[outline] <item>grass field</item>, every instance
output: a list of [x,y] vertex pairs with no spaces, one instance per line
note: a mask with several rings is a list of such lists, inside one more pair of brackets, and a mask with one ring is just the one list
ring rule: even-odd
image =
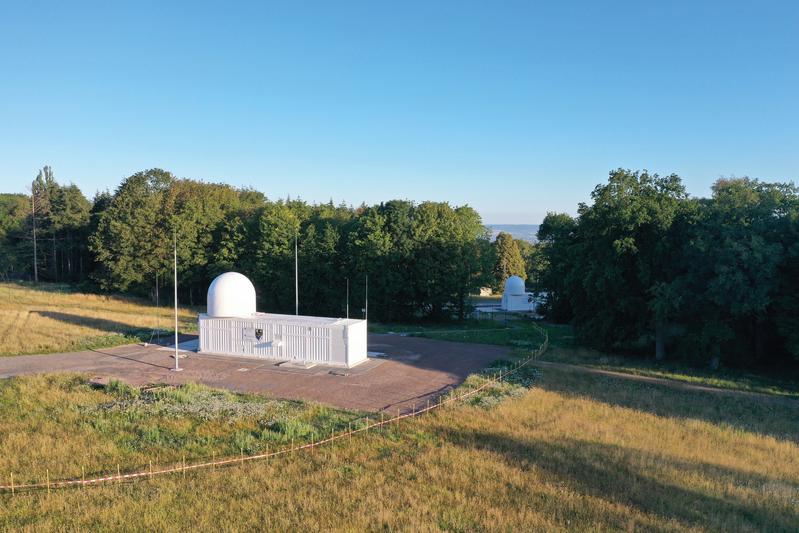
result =
[[[71,351],[112,346],[149,339],[151,331],[160,324],[162,330],[173,331],[174,317],[172,309],[166,305],[158,309],[147,301],[129,297],[78,293],[68,285],[40,283],[35,286],[25,283],[0,283],[0,356],[9,355]],[[179,328],[184,332],[196,330],[196,311],[182,308],[179,311]]]
[[576,343],[572,328],[568,326],[543,323],[534,323],[529,320],[509,320],[506,325],[503,321],[470,320],[463,323],[443,324],[369,324],[370,331],[377,333],[393,333],[459,342],[479,343],[512,346],[522,351],[539,345],[543,338],[535,326],[546,328],[551,348],[543,355],[542,360],[573,364],[643,376],[662,378],[732,390],[739,390],[799,398],[799,381],[793,373],[779,376],[758,374],[723,368],[716,370],[688,366],[683,362],[671,360],[657,362],[649,358],[624,357],[600,352],[580,346]]
[[376,333],[394,333],[411,336],[416,336],[456,342],[462,342],[511,346],[524,350],[535,349],[543,342],[544,338],[533,321],[511,320],[507,325],[502,321],[476,320],[469,320],[462,323],[425,325],[421,324],[369,324],[369,331]]
[[[119,485],[0,496],[0,529],[54,530],[65,529],[187,530],[288,529],[488,531],[519,530],[790,531],[799,523],[799,425],[796,408],[611,378],[551,370],[536,376],[531,391],[515,389],[502,401],[463,405],[307,453],[212,471],[203,471]],[[218,393],[198,387],[160,393],[160,397],[141,402],[141,395],[119,386],[105,392],[89,388],[77,377],[8,379],[2,386],[0,475],[7,478],[10,471],[72,475],[80,470],[80,463],[105,462],[109,471],[143,465],[150,454],[176,459],[184,448],[195,454],[234,451],[241,441],[280,443],[298,426],[297,436],[348,422],[359,414],[300,404]],[[222,394],[222,408],[211,407],[214,394]]]
[[18,483],[41,478],[42,471],[48,471],[54,479],[101,474],[101,465],[147,466],[151,460],[156,464],[226,455],[253,454],[293,441],[304,442],[360,422],[361,414],[305,402],[273,399],[258,395],[234,393],[191,384],[177,388],[163,387],[141,390],[113,380],[104,390],[93,387],[83,376],[76,374],[54,374],[13,378],[0,381],[0,425],[3,429],[0,472],[16,472]]
[[[0,494],[0,530],[273,530],[571,531],[576,530],[719,531],[796,531],[799,520],[799,400],[724,395],[710,391],[677,389],[668,382],[646,383],[629,377],[586,374],[571,367],[531,369],[466,403],[314,450],[243,465],[88,488]],[[104,389],[92,388],[84,376],[62,374],[0,379],[0,483],[38,481],[130,471],[204,458],[258,453],[363,423],[363,414],[307,403],[217,391],[196,385],[140,391],[115,382]],[[2,332],[0,353],[78,349],[96,343],[118,343],[152,327],[152,306],[132,299],[69,293],[67,287],[47,284],[43,290],[16,284],[0,284]],[[546,325],[550,341],[549,360],[791,397],[791,382],[725,373],[706,374],[675,364],[668,366],[617,358],[577,347],[570,328]],[[514,346],[518,355],[539,344],[542,336],[530,322],[512,321],[509,329],[492,322],[426,327],[370,324],[370,329],[456,341]],[[187,330],[194,322],[194,313],[185,310],[180,314]],[[474,374],[463,387],[472,388],[484,382],[484,376]],[[6,320],[23,309],[27,318]],[[49,327],[49,337],[30,329]]]

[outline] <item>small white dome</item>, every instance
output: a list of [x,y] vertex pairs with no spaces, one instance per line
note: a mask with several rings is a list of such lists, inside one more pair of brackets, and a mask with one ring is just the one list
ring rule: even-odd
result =
[[207,314],[212,317],[248,317],[256,313],[256,295],[254,286],[246,276],[236,272],[227,272],[216,277],[210,285],[207,294]]
[[504,292],[503,294],[512,295],[520,295],[525,294],[525,283],[523,279],[518,276],[514,275],[509,277],[508,277],[505,283]]

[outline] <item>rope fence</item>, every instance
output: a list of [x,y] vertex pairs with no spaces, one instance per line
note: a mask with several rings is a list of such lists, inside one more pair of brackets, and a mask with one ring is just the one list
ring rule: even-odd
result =
[[430,412],[467,399],[501,382],[510,375],[516,373],[545,352],[549,345],[549,338],[545,329],[533,323],[536,330],[543,335],[545,341],[535,350],[531,351],[526,358],[516,362],[510,367],[501,368],[484,383],[478,387],[459,394],[453,389],[446,395],[439,396],[438,400],[418,409],[414,405],[412,409],[403,413],[398,410],[397,415],[387,419],[381,414],[380,420],[371,421],[369,417],[365,418],[366,424],[356,428],[351,427],[338,433],[332,430],[329,437],[303,444],[292,444],[278,450],[251,455],[244,455],[243,450],[239,456],[207,460],[194,463],[186,463],[185,455],[179,464],[166,467],[153,468],[152,461],[147,469],[126,473],[121,472],[120,465],[116,466],[116,474],[87,478],[83,475],[78,479],[51,480],[47,470],[45,482],[14,483],[14,473],[9,474],[8,483],[0,485],[0,492],[13,494],[24,491],[50,491],[56,489],[133,481],[139,479],[150,479],[156,476],[232,465],[278,457],[309,450],[374,429],[398,423],[404,419],[418,417]]

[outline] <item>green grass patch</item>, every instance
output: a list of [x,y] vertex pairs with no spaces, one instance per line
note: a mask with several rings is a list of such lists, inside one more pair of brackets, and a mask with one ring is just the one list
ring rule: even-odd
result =
[[[497,406],[504,400],[508,398],[519,398],[531,390],[541,376],[541,371],[537,368],[530,366],[525,366],[506,376],[502,381],[489,386],[466,398],[465,402],[469,405],[485,408],[492,408]],[[511,369],[514,362],[506,361],[498,361],[482,371],[471,375],[455,390],[455,394],[464,394],[484,386],[494,378],[498,372],[505,372]]]
[[564,325],[540,324],[547,330],[550,341],[550,349],[541,356],[541,360],[572,364],[650,377],[669,379],[687,383],[726,389],[761,393],[799,398],[799,382],[792,376],[779,377],[727,368],[713,369],[693,366],[681,360],[656,361],[652,358],[609,354],[579,346],[575,339],[572,328]]
[[164,386],[141,389],[113,380],[104,388],[94,387],[81,375],[58,374],[54,375],[17,377],[0,381],[0,427],[4,428],[4,453],[0,458],[0,472],[16,472],[20,483],[26,478],[40,478],[42,469],[48,469],[54,478],[80,475],[83,467],[87,473],[96,473],[109,465],[146,466],[150,461],[165,463],[181,460],[185,454],[186,461],[242,453],[252,454],[292,442],[303,443],[340,431],[363,416],[357,412],[341,410],[302,401],[279,400],[251,394],[241,394],[194,384],[176,387]]
[[567,363],[645,376],[662,378],[725,389],[755,392],[799,398],[799,382],[792,376],[780,377],[724,368],[714,370],[692,366],[680,360],[669,360],[658,362],[651,358],[607,354],[579,346],[571,326],[531,321],[527,319],[514,319],[507,322],[486,320],[470,320],[459,323],[433,324],[369,324],[370,332],[379,333],[390,333],[458,342],[490,344],[514,347],[517,354],[522,355],[539,346],[543,340],[543,336],[536,326],[544,328],[548,335],[550,348],[540,359],[547,361]]
[[457,323],[433,324],[370,324],[369,328],[370,332],[395,334],[420,337],[457,342],[488,344],[510,346],[524,350],[533,350],[539,347],[544,338],[533,321],[526,319],[515,319],[507,322],[480,320],[468,320]]

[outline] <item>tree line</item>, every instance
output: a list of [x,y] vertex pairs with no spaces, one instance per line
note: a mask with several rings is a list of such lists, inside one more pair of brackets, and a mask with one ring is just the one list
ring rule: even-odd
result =
[[453,207],[446,203],[397,200],[355,207],[330,203],[313,205],[300,200],[271,200],[259,191],[178,178],[160,168],[139,172],[123,180],[114,193],[100,192],[89,202],[75,185],[60,185],[46,166],[31,184],[31,195],[0,194],[0,244],[3,249],[2,276],[81,283],[95,289],[132,293],[154,298],[159,288],[172,286],[173,246],[177,248],[180,300],[203,306],[208,285],[217,274],[233,269],[250,277],[257,289],[260,309],[276,312],[294,312],[294,250],[296,238],[299,267],[300,313],[333,316],[345,316],[348,284],[351,316],[363,316],[368,279],[369,317],[387,321],[464,318],[469,312],[469,295],[483,285],[499,289],[509,274],[524,274],[518,243],[506,234],[493,244],[477,212],[468,206]]
[[114,192],[99,192],[90,202],[74,184],[60,185],[47,166],[33,179],[29,194],[0,194],[0,277],[80,283],[90,289],[132,293],[154,298],[160,286],[171,293],[173,245],[177,247],[180,299],[201,306],[210,280],[220,273],[234,269],[254,280],[261,310],[288,313],[294,312],[294,247],[296,242],[299,261],[300,313],[344,317],[349,290],[350,316],[362,316],[368,275],[369,317],[383,321],[462,319],[470,314],[470,295],[485,285],[501,292],[508,275],[526,277],[529,289],[546,291],[547,299],[541,311],[550,321],[570,323],[583,343],[619,353],[653,353],[657,358],[680,357],[711,365],[768,365],[799,357],[799,191],[792,183],[768,183],[746,178],[717,180],[709,198],[689,197],[679,176],[618,169],[593,190],[590,204],[579,204],[576,216],[550,212],[540,227],[536,246],[501,232],[493,243],[477,212],[467,206],[453,207],[446,203],[393,200],[374,205],[310,204],[300,200],[271,200],[259,191],[178,178],[160,168],[139,172],[123,180]]
[[576,216],[549,212],[539,230],[541,283],[550,291],[545,311],[550,320],[572,323],[582,341],[606,351],[652,353],[659,359],[678,356],[716,367],[721,364],[740,366],[774,365],[799,356],[799,193],[793,183],[767,183],[747,178],[718,180],[713,186],[711,198],[690,198],[680,178],[620,169],[610,173],[608,181],[595,187],[589,204],[580,204]]
[[[45,279],[58,279],[76,281],[85,277],[91,269],[91,259],[87,245],[88,236],[91,229],[90,221],[92,205],[84,196],[78,187],[73,184],[62,186],[57,183],[50,167],[45,166],[31,183],[31,196],[19,194],[0,194],[0,242],[3,252],[0,256],[0,274],[5,277],[13,273],[29,273],[35,280],[41,275]],[[36,245],[36,254],[31,250]]]

